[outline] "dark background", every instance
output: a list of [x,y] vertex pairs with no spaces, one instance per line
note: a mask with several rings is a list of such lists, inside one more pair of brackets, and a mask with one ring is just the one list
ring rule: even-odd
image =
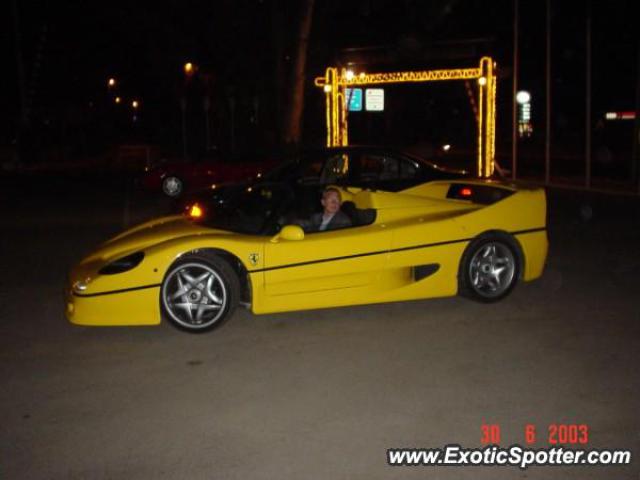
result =
[[[204,98],[209,97],[210,147],[223,155],[282,147],[284,142],[283,117],[291,105],[291,73],[297,42],[297,30],[303,1],[267,0],[160,2],[81,2],[14,1],[4,7],[6,23],[3,58],[7,59],[0,132],[5,163],[19,145],[21,163],[47,163],[110,156],[122,144],[154,145],[165,155],[183,156],[183,112],[190,157],[206,156]],[[510,163],[514,1],[460,1],[316,0],[307,57],[302,143],[323,144],[325,136],[324,95],[312,83],[329,65],[349,66],[361,72],[476,66],[481,55],[491,55],[499,63],[497,159]],[[634,121],[604,122],[605,111],[635,110],[638,73],[638,42],[631,0],[551,3],[551,135],[557,172],[580,174],[585,153],[586,21],[589,8],[592,21],[592,113],[593,161],[609,168],[602,174],[630,178],[635,173],[632,157]],[[433,147],[446,140],[470,156],[475,148],[472,111],[462,83],[387,86],[385,113],[351,113],[351,138],[358,143],[386,143],[407,147],[427,144]],[[520,2],[520,63],[519,88],[531,91],[534,136],[520,142],[523,168],[537,173],[544,153],[546,102],[546,2]],[[188,60],[198,66],[195,74],[187,78],[182,67]],[[106,82],[111,76],[118,80],[117,88],[109,91]],[[20,53],[24,75],[19,76],[15,54]],[[142,103],[135,115],[129,104],[135,98]],[[123,97],[120,106],[113,102],[115,94]]]

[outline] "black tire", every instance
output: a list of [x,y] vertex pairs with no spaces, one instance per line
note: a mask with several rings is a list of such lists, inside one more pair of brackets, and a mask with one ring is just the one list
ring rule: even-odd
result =
[[172,198],[177,198],[181,196],[184,191],[184,183],[182,179],[175,175],[171,174],[165,176],[162,180],[161,187],[164,194]]
[[163,315],[172,325],[181,330],[193,333],[202,333],[210,331],[220,326],[231,317],[238,303],[240,294],[240,286],[238,277],[229,264],[222,258],[213,254],[203,253],[197,253],[183,256],[172,265],[167,272],[161,285],[160,302]]
[[460,263],[458,275],[459,294],[463,296],[482,303],[491,303],[499,301],[509,295],[516,285],[520,276],[521,254],[518,244],[511,236],[499,232],[495,232],[482,235],[472,241],[465,250]]

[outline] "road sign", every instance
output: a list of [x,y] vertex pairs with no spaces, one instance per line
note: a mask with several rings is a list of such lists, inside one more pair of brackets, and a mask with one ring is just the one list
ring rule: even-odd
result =
[[384,111],[384,89],[375,89],[371,88],[366,90],[366,111]]
[[363,103],[363,97],[361,88],[345,88],[345,96],[349,111],[362,111]]

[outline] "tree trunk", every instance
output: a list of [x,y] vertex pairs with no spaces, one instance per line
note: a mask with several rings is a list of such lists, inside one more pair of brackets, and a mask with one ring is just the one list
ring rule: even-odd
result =
[[29,117],[28,112],[24,62],[21,41],[21,32],[18,5],[16,0],[12,0],[12,18],[14,26],[15,42],[15,52],[17,71],[19,102],[19,107],[20,111],[17,124],[17,144],[16,148],[17,160],[20,164],[24,160],[23,156],[24,138],[29,126]]
[[284,58],[285,54],[285,26],[284,7],[283,2],[277,0],[272,0],[271,9],[271,18],[273,45],[274,65],[273,89],[274,93],[273,102],[273,112],[275,119],[271,126],[273,138],[273,142],[282,142],[283,138],[284,112],[283,103],[287,89],[287,78]]
[[304,108],[305,80],[305,74],[306,60],[313,15],[314,0],[304,0],[302,4],[296,50],[292,74],[291,91],[291,97],[286,109],[287,113],[284,128],[284,135],[285,143],[291,145],[295,145],[300,143],[302,135],[302,120]]

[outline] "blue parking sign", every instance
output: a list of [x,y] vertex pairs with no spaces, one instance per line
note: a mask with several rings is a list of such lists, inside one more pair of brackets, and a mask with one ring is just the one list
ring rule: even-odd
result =
[[348,111],[362,111],[363,107],[363,93],[361,88],[345,88],[345,101],[348,106]]

